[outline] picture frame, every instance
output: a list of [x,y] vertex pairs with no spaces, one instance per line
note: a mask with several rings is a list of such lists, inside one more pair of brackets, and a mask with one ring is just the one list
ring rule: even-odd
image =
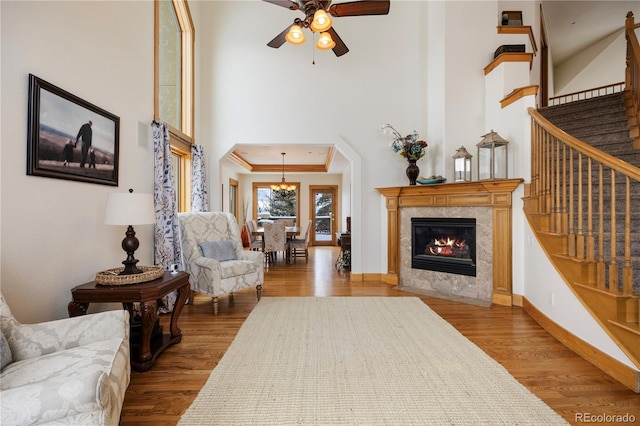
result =
[[27,175],[39,176],[98,184],[118,186],[119,144],[119,136],[120,118],[115,115],[29,73],[29,88],[27,150]]

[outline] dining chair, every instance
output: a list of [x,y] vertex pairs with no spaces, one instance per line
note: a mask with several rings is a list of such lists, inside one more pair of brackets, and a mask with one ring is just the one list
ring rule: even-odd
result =
[[285,224],[285,227],[290,227],[294,226],[294,220],[292,219],[278,219],[277,222],[281,222]]
[[254,250],[261,251],[263,248],[263,240],[257,236],[253,234],[256,229],[253,220],[247,220],[246,225],[249,235],[249,249]]
[[307,263],[309,254],[308,249],[310,238],[310,230],[312,225],[312,221],[310,219],[304,235],[304,239],[292,239],[288,241],[289,250],[290,256],[295,263],[295,258],[304,256]]
[[268,264],[270,260],[277,261],[277,253],[282,251],[286,260],[286,232],[284,223],[278,222],[274,223],[264,223],[264,249],[266,263]]

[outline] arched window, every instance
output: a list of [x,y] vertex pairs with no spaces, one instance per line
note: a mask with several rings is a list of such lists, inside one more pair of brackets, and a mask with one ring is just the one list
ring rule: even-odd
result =
[[187,0],[155,0],[155,67],[154,90],[154,119],[164,121],[169,124],[174,165],[179,211],[187,211],[190,197],[190,148],[194,140],[193,130],[194,108],[194,30]]

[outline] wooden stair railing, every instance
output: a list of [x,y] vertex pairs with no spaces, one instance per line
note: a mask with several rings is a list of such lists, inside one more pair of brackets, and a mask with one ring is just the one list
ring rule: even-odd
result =
[[635,24],[633,14],[631,11],[626,14],[625,29],[625,35],[627,43],[625,79],[625,91],[628,95],[625,100],[631,133],[630,135],[634,140],[634,148],[640,148],[640,45],[635,32],[635,28],[640,28],[640,23]]
[[[634,271],[632,262],[640,262],[640,246],[631,246],[632,194],[640,194],[640,169],[601,151],[569,135],[552,124],[533,108],[529,108],[532,124],[531,180],[525,199],[525,213],[539,241],[560,274],[578,298],[603,328],[640,369],[640,294],[634,293],[633,281]],[[636,216],[640,221],[640,211],[634,211]]]

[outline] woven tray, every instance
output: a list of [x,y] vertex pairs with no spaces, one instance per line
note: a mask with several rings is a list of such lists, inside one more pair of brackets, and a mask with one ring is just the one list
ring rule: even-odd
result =
[[161,277],[164,273],[164,270],[162,266],[154,265],[156,266],[138,266],[143,272],[138,274],[122,275],[117,275],[125,268],[123,267],[115,268],[103,271],[97,273],[95,279],[96,283],[102,285],[108,285],[112,286],[121,285],[135,284],[154,280]]

